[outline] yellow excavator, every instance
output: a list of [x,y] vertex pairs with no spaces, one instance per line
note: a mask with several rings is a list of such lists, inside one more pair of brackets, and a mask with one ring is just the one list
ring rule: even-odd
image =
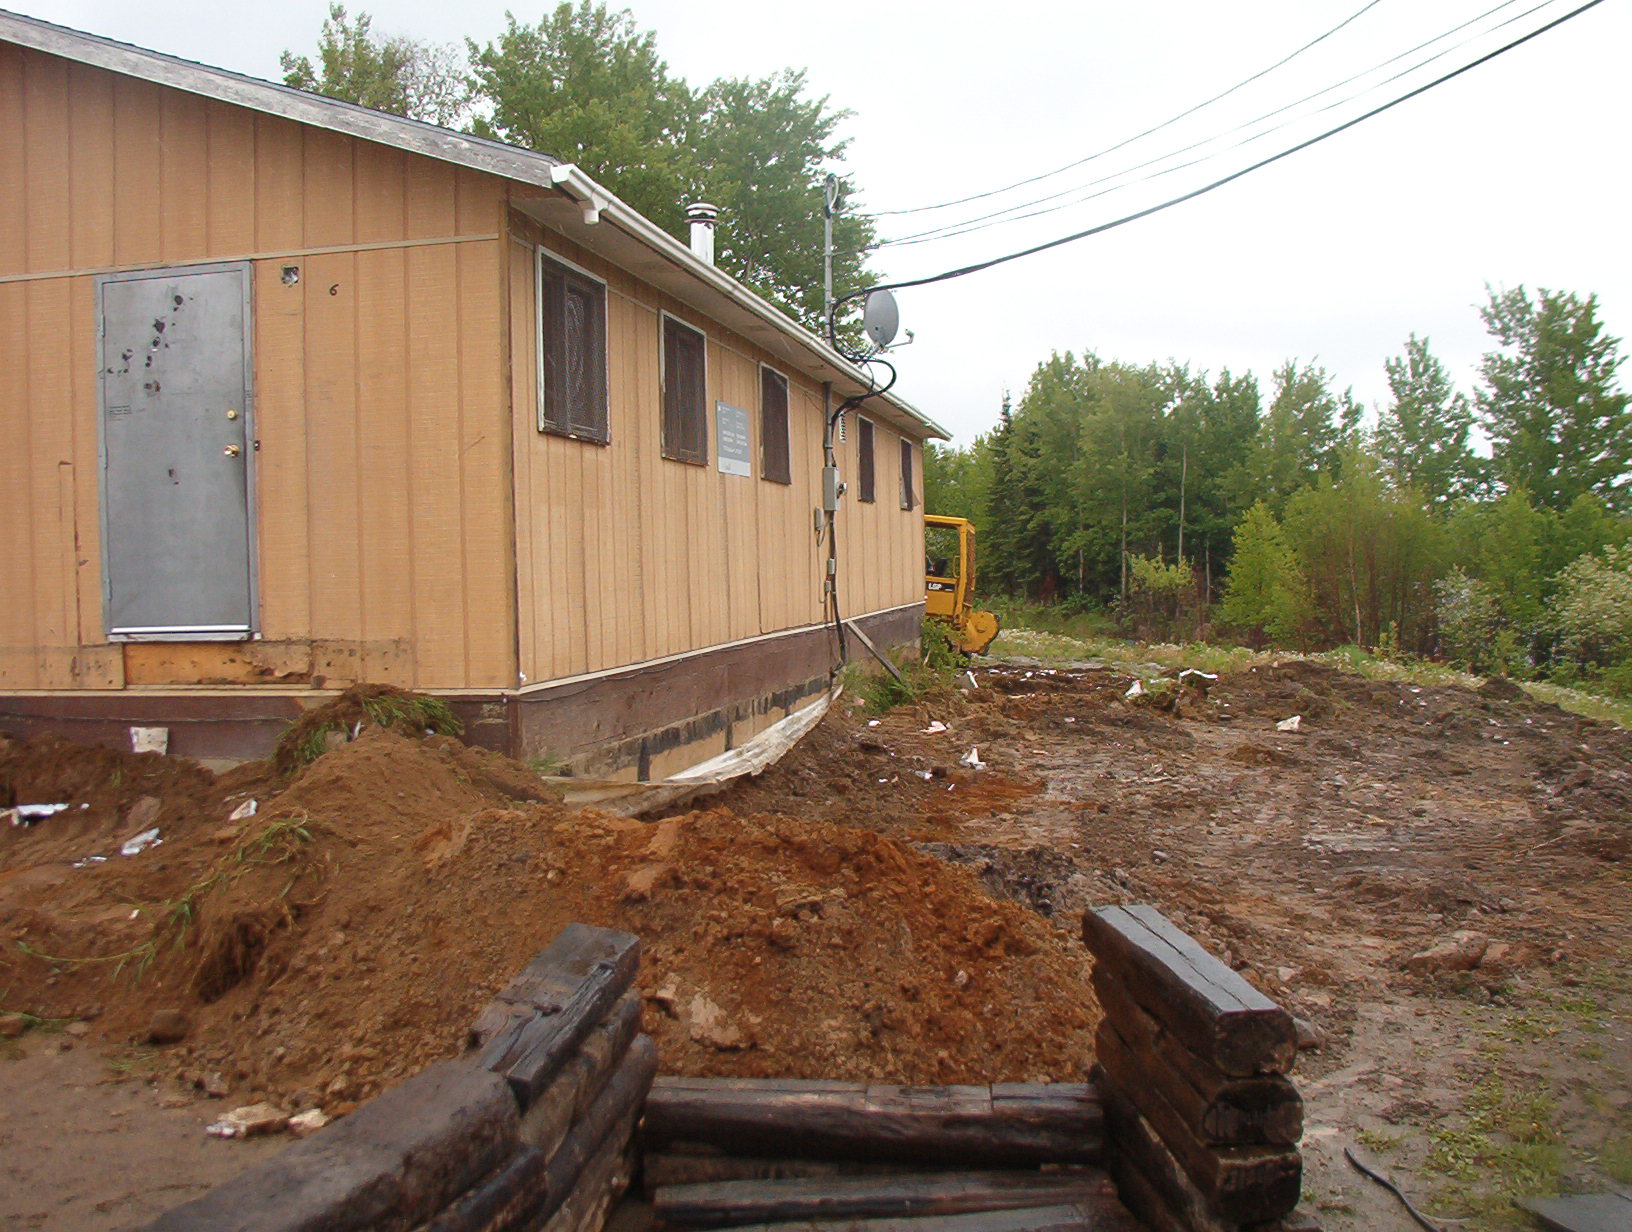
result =
[[999,632],[1000,622],[996,614],[972,608],[975,578],[976,534],[974,525],[965,518],[925,514],[926,582],[926,615],[943,621],[951,626],[960,649],[968,654],[984,653]]

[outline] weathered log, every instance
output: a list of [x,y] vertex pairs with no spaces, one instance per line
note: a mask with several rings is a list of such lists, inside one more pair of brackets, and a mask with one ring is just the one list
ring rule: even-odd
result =
[[1199,1143],[1171,1116],[1164,1116],[1164,1125],[1146,1117],[1140,1107],[1159,1108],[1160,1101],[1146,1095],[1138,1104],[1112,1079],[1096,1068],[1105,1105],[1113,1160],[1124,1155],[1155,1187],[1175,1213],[1197,1232],[1213,1232],[1223,1225],[1271,1221],[1292,1212],[1301,1191],[1301,1157],[1294,1148],[1258,1146],[1210,1148]]
[[433,1216],[514,1157],[517,1149],[517,1111],[502,1080],[459,1061],[439,1062],[365,1104],[324,1131],[289,1146],[197,1198],[172,1209],[146,1225],[147,1232],[344,1232],[377,1227],[410,1227]]
[[1103,1122],[1097,1094],[1089,1084],[1009,1084],[997,1086],[900,1087],[857,1083],[744,1080],[712,1081],[662,1078],[655,1084],[647,1106],[644,1139],[649,1149],[664,1151],[674,1142],[702,1143],[751,1156],[795,1155],[802,1157],[978,1165],[1098,1162],[1103,1152]]
[[846,1160],[755,1157],[722,1154],[716,1149],[698,1149],[697,1144],[671,1143],[667,1152],[645,1152],[642,1162],[643,1182],[648,1195],[661,1186],[733,1181],[868,1175],[897,1175],[927,1170],[925,1164]]
[[1147,1040],[1138,1045],[1118,1028],[1127,1020],[1105,1017],[1096,1034],[1096,1058],[1122,1090],[1137,1096],[1146,1089],[1160,1093],[1199,1140],[1211,1146],[1259,1145],[1296,1146],[1302,1132],[1303,1108],[1301,1097],[1289,1080],[1275,1074],[1242,1079],[1219,1076],[1206,1092],[1199,1090],[1181,1065],[1173,1064],[1173,1053],[1189,1053],[1179,1045],[1165,1050]]
[[462,1196],[424,1226],[423,1232],[515,1232],[528,1226],[546,1195],[548,1155],[536,1147],[526,1146],[503,1167]]
[[1292,1017],[1149,906],[1101,908],[1084,913],[1083,937],[1096,959],[1096,970],[1125,989],[1130,997],[1209,1063],[1232,1076],[1288,1072],[1298,1052]]
[[810,1221],[743,1226],[739,1232],[1144,1232],[1128,1210],[1115,1198],[1103,1197],[1066,1204],[951,1215],[865,1220]]
[[593,1030],[551,1083],[536,1097],[520,1122],[521,1140],[540,1147],[549,1155],[557,1149],[574,1123],[581,1119],[604,1088],[640,1026],[641,1004],[638,992],[631,990],[618,1001],[605,1022]]
[[583,1117],[576,1123],[549,1160],[546,1195],[536,1214],[539,1227],[550,1218],[576,1189],[589,1164],[606,1154],[621,1155],[630,1140],[658,1066],[657,1050],[650,1036],[640,1035],[628,1047],[612,1076]]
[[606,1142],[584,1167],[572,1191],[546,1220],[537,1226],[541,1232],[600,1232],[611,1209],[627,1190],[638,1167],[638,1153],[634,1143],[635,1114],[616,1126]]
[[[1123,988],[1106,976],[1097,976],[1091,981],[1104,1013],[1104,1021],[1110,1023],[1135,1054],[1153,1069],[1169,1072],[1192,1088],[1204,1106],[1227,1098],[1227,1093],[1239,1083],[1265,1083],[1263,1094],[1280,1089],[1288,1102],[1297,1089],[1283,1075],[1256,1075],[1246,1078],[1230,1075],[1204,1060],[1131,999]],[[1301,1136],[1301,1096],[1297,1096],[1298,1108],[1295,1117],[1292,1111],[1285,1112],[1276,1133],[1289,1144]]]
[[882,1177],[855,1177],[748,1181],[663,1187],[654,1194],[654,1211],[665,1224],[685,1228],[724,1228],[747,1224],[892,1218],[953,1214],[1074,1203],[1112,1195],[1114,1187],[1105,1173],[1094,1167],[1075,1172],[1050,1174],[1019,1171],[956,1172]]
[[1108,1166],[1117,1185],[1120,1201],[1152,1232],[1240,1232],[1242,1225],[1221,1219],[1210,1211],[1195,1195],[1162,1190],[1124,1153],[1116,1152]]
[[[528,1109],[585,1038],[604,1019],[615,1002],[627,992],[637,973],[641,942],[631,934],[572,923],[542,952],[496,998],[507,1019],[501,1026],[499,1011],[483,1013],[471,1035],[489,1032],[476,1064],[505,1077],[523,1110]],[[525,1017],[510,1016],[525,1006]]]

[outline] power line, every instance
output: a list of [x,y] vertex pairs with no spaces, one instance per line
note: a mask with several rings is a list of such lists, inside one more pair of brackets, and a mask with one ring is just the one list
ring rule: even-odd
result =
[[1070,171],[1162,130],[1202,109],[1215,103],[1279,68],[1341,30],[1375,7],[1382,0],[1370,0],[1363,7],[1336,25],[1281,59],[1214,96],[1140,133],[1129,137],[1105,149],[1056,169],[1018,181],[1005,187],[988,190],[951,201],[905,209],[876,211],[867,216],[873,218],[904,215],[939,210],[988,198]]
[[1018,251],[934,275],[878,285],[846,296],[835,303],[835,312],[848,302],[875,291],[891,291],[927,285],[959,278],[1046,251],[1123,226],[1200,197],[1347,130],[1472,70],[1528,42],[1601,4],[1604,0],[1588,0],[1574,10],[1472,61],[1369,111],[1284,150],[1184,194],[1117,219]]
[[[1293,117],[1223,149],[1095,193],[1090,193],[1045,209],[1030,208],[1104,184],[1216,142],[1264,122],[1379,71],[1492,16],[1521,0],[1504,0],[1493,8],[1364,70],[1232,128],[1091,181],[981,215],[876,243],[873,249],[922,243],[966,234],[992,226],[1036,217],[1072,206],[1209,161],[1279,131],[1303,117]],[[1556,0],[1543,0],[1529,8],[1344,98],[1316,109],[1309,116],[1319,115],[1373,93],[1404,76],[1551,5]]]

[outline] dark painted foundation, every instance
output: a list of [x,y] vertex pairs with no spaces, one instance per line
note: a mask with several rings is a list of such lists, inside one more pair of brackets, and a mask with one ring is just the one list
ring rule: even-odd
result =
[[[546,755],[570,765],[578,774],[607,775],[632,768],[645,779],[654,760],[674,750],[723,738],[726,749],[738,745],[737,728],[758,729],[800,707],[827,688],[836,653],[833,631],[820,627],[587,679],[499,696],[445,696],[465,726],[465,741],[524,759]],[[131,726],[161,726],[169,729],[169,752],[183,757],[246,760],[268,756],[285,727],[307,709],[335,694],[322,691],[289,692],[247,687],[240,691],[176,692],[154,690],[0,696],[0,732],[22,737],[50,733],[85,744],[128,749]],[[916,605],[856,620],[880,648],[916,643],[923,607]],[[850,639],[851,660],[870,665],[866,650]]]

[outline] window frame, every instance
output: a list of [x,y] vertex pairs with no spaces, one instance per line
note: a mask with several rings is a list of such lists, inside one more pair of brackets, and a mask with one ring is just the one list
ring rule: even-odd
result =
[[[673,313],[663,310],[659,314],[659,334],[660,454],[664,459],[705,468],[709,466],[708,363],[708,336],[706,331]],[[677,452],[680,448],[669,441],[668,371],[667,366],[670,323],[697,336],[700,342],[702,359],[699,417],[700,452],[695,458],[688,452]]]
[[857,469],[857,484],[858,500],[863,503],[876,503],[876,427],[873,421],[863,416],[858,416]]
[[[791,382],[786,374],[762,362],[759,366],[760,378],[760,479],[786,485],[792,484],[791,447]],[[767,428],[765,389],[768,378],[773,378],[781,383],[782,405],[780,440],[782,448],[779,468],[773,468],[770,452],[774,434]]]
[[900,492],[900,508],[905,511],[915,510],[918,506],[916,491],[913,476],[913,440],[903,435],[900,439],[900,461],[899,470]]
[[[605,446],[611,444],[610,421],[610,341],[609,286],[608,281],[541,244],[534,244],[535,339],[536,349],[536,428],[539,433]],[[544,279],[546,261],[552,263],[566,272],[596,286],[599,294],[601,360],[599,374],[599,416],[598,431],[587,431],[566,421],[555,421],[550,418],[546,354],[546,335]]]

